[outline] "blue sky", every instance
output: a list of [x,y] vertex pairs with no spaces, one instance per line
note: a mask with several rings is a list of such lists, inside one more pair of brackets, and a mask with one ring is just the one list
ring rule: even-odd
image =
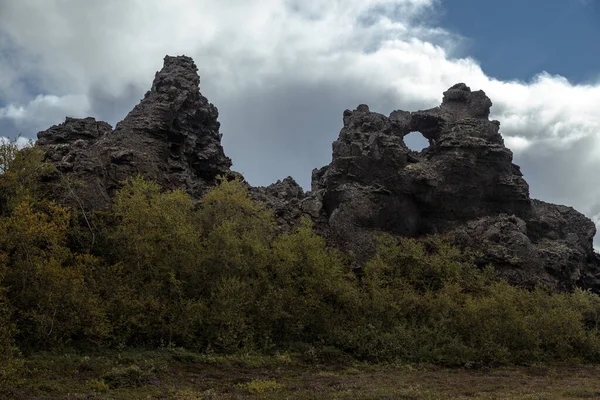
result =
[[440,11],[440,25],[465,37],[464,53],[478,60],[484,72],[489,76],[504,80],[529,80],[542,71],[563,76],[573,83],[583,83],[596,81],[600,75],[600,53],[598,49],[598,40],[600,36],[600,2],[593,0],[511,0],[494,1],[474,0],[451,0],[443,2]]
[[[510,0],[496,1],[474,0],[451,0],[440,2],[433,12],[427,16],[437,25],[460,36],[457,55],[462,57],[467,56],[476,60],[486,75],[504,81],[518,80],[528,82],[543,71],[564,77],[572,84],[592,84],[600,79],[600,51],[597,51],[600,34],[600,2],[596,0]],[[420,135],[411,135],[406,138],[407,145],[418,151],[428,144]]]
[[[192,55],[199,68],[202,93],[219,108],[225,153],[233,159],[233,168],[243,174],[252,185],[265,185],[291,175],[308,190],[312,169],[331,162],[331,144],[340,133],[343,110],[365,102],[374,111],[387,114],[396,109],[412,111],[439,106],[443,91],[461,81],[475,90],[483,89],[493,102],[491,118],[499,120],[506,145],[514,152],[514,161],[522,167],[533,197],[574,207],[600,223],[600,53],[596,42],[600,36],[600,0],[243,0],[113,0],[93,1],[71,0],[0,0],[0,137],[35,137],[37,132],[64,121],[65,116],[79,117],[92,116],[116,125],[143,96],[166,55]],[[409,144],[423,143],[423,138],[407,138]]]

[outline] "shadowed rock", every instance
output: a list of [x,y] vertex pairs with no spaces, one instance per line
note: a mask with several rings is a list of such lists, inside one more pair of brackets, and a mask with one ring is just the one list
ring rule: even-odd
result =
[[213,182],[217,175],[226,173],[231,165],[230,159],[225,156],[220,141],[218,110],[198,91],[199,79],[196,66],[191,58],[183,56],[177,57],[166,56],[162,70],[156,74],[151,90],[147,92],[143,100],[112,130],[106,122],[96,122],[93,118],[79,119],[68,118],[65,122],[38,134],[38,145],[46,150],[48,158],[53,161],[59,171],[69,176],[75,183],[76,194],[86,208],[93,209],[109,206],[111,196],[124,180],[138,174],[155,181],[166,189],[182,188],[198,199]]
[[[333,148],[331,164],[313,171],[311,191],[307,193],[290,177],[266,187],[249,188],[251,196],[273,209],[280,227],[288,231],[304,217],[312,219],[316,230],[324,235],[330,244],[352,254],[358,267],[375,253],[374,233],[385,232],[408,236],[443,233],[459,246],[475,249],[476,260],[481,266],[491,263],[512,283],[527,287],[542,283],[563,291],[579,286],[600,292],[600,257],[591,247],[596,228],[590,219],[571,208],[530,199],[528,186],[499,132],[500,122],[488,120],[492,103],[483,91],[472,91],[462,82],[444,92],[441,105],[432,109],[413,112],[398,110],[387,116],[372,111],[364,104],[343,113],[343,126]],[[165,57],[163,69],[157,73],[150,91],[114,130],[107,124],[90,118],[80,119],[67,118],[65,122],[39,133],[37,144],[45,150],[48,158],[72,183],[79,204],[86,209],[106,208],[122,181],[139,173],[168,189],[183,188],[198,201],[218,175],[227,173],[232,162],[223,154],[217,109],[200,94],[197,68],[190,57]],[[431,144],[421,152],[410,151],[404,142],[404,135],[419,131]]]
[[[477,261],[481,266],[491,262],[510,282],[523,286],[533,286],[539,282],[558,289],[570,289],[577,285],[599,289],[597,256],[592,245],[595,227],[591,220],[569,207],[559,206],[530,199],[528,186],[499,132],[500,122],[488,120],[492,103],[483,91],[472,92],[464,83],[458,83],[444,93],[441,106],[432,109],[414,112],[394,111],[389,117],[370,111],[367,105],[361,105],[354,111],[346,110],[343,115],[344,126],[333,146],[332,162],[327,166],[313,172],[312,196],[323,203],[321,219],[327,221],[327,234],[331,243],[356,256],[360,263],[373,255],[376,247],[372,233],[383,231],[408,236],[443,233],[460,246],[477,250]],[[412,131],[419,131],[429,140],[430,146],[420,152],[410,151],[402,138]]]

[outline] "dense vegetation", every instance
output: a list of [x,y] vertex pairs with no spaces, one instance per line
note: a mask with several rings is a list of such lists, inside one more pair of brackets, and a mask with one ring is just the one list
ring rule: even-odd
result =
[[[442,237],[412,239],[381,235],[379,252],[360,272],[350,270],[348,256],[327,247],[306,219],[294,232],[279,233],[272,212],[250,199],[241,181],[223,179],[196,205],[183,191],[162,191],[157,185],[138,176],[128,181],[116,196],[112,209],[85,215],[75,201],[55,202],[45,195],[41,177],[53,173],[39,149],[32,147],[19,151],[11,144],[2,144],[0,158],[0,381],[18,367],[19,356],[37,351],[69,347],[101,349],[180,347],[203,353],[273,353],[310,347],[345,353],[367,361],[429,362],[448,365],[529,363],[540,361],[565,361],[596,362],[600,359],[600,297],[585,291],[557,294],[540,287],[533,290],[518,289],[496,278],[492,266],[482,270],[475,265],[470,256],[449,245]],[[66,199],[74,193],[68,189],[77,182],[65,182],[53,188],[53,194],[64,189]]]

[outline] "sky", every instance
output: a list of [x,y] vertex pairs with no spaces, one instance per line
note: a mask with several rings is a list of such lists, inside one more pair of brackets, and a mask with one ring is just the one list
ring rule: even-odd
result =
[[[309,190],[311,170],[331,162],[331,146],[342,126],[342,112],[365,102],[371,110],[387,114],[396,109],[411,111],[439,106],[444,91],[455,83],[464,82],[474,90],[483,89],[493,102],[491,118],[501,121],[501,132],[529,184],[532,197],[577,208],[600,225],[600,53],[596,50],[600,31],[600,0],[218,0],[0,0],[0,137],[35,138],[37,132],[64,121],[65,116],[79,117],[92,116],[113,124],[122,119],[150,88],[155,72],[161,68],[165,54],[193,56],[199,68],[201,92],[219,108],[224,149],[238,171],[253,185],[266,185],[290,175]],[[417,134],[406,139],[414,149],[424,142]]]

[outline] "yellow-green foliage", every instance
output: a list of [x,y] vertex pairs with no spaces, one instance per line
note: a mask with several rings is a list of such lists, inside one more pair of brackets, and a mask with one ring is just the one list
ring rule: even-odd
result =
[[475,266],[470,259],[457,248],[452,246],[439,237],[432,236],[424,239],[398,238],[385,234],[379,237],[380,242],[377,256],[367,264],[365,270],[369,283],[392,290],[401,289],[408,286],[421,293],[428,291],[436,291],[448,284],[459,284],[466,290],[479,292],[492,277],[492,270],[488,269],[482,271]]
[[120,366],[112,369],[103,375],[102,381],[110,388],[133,387],[145,386],[152,377],[152,373],[149,371],[144,369],[137,365],[130,365],[128,366]]
[[274,380],[265,380],[255,379],[245,385],[249,393],[253,394],[257,394],[274,391],[277,391],[283,388],[283,385],[279,384]]
[[313,233],[311,221],[304,219],[299,227],[294,232],[282,234],[274,241],[272,251],[274,258],[269,274],[270,294],[262,300],[266,303],[265,318],[272,319],[273,327],[278,327],[274,332],[278,341],[327,341],[332,332],[344,323],[352,312],[357,293],[354,276],[346,269],[338,252],[327,249],[324,239]]
[[271,243],[275,234],[275,222],[272,214],[261,205],[251,200],[246,189],[239,180],[228,181],[222,178],[220,184],[210,190],[204,197],[197,214],[203,233],[202,250],[198,257],[200,261],[200,268],[191,282],[197,295],[205,299],[206,309],[204,330],[200,336],[200,343],[222,351],[234,351],[241,348],[250,348],[263,345],[269,341],[270,329],[262,330],[255,327],[256,317],[260,312],[259,306],[260,298],[267,295],[265,291],[266,268],[270,265],[272,258]]
[[[554,294],[541,287],[527,291],[498,280],[491,267],[479,269],[468,256],[439,237],[412,239],[381,235],[378,253],[358,272],[347,268],[347,257],[327,247],[323,238],[315,234],[308,219],[288,233],[278,233],[272,212],[251,199],[242,181],[221,179],[197,206],[184,191],[162,191],[159,186],[140,177],[130,179],[116,195],[113,206],[94,221],[100,228],[95,253],[77,253],[70,241],[77,226],[67,207],[41,199],[35,190],[12,191],[0,217],[0,351],[12,355],[16,343],[21,349],[48,348],[74,341],[99,346],[178,346],[217,353],[262,352],[307,348],[320,357],[342,357],[342,351],[366,360],[427,362],[456,365],[581,360],[595,362],[600,358],[600,298],[586,291]],[[152,371],[121,366],[106,374],[103,381],[111,387],[142,385]],[[18,177],[15,158],[2,177],[12,172]],[[18,179],[0,181],[12,188]],[[93,381],[99,390],[106,387]],[[255,383],[259,391],[265,383]]]
[[109,385],[102,379],[92,379],[87,381],[86,382],[86,386],[95,392],[102,393],[108,392],[110,389]]
[[569,294],[552,293],[540,287],[532,291],[517,288],[505,282],[494,280],[491,269],[481,271],[459,252],[437,238],[418,240],[385,236],[382,240],[379,255],[367,264],[363,281],[365,293],[363,318],[349,337],[348,343],[354,343],[353,351],[369,358],[384,359],[395,358],[449,364],[459,364],[469,362],[500,363],[524,363],[534,361],[563,360],[579,358],[595,361],[600,353],[600,338],[597,327],[600,305],[598,296],[579,290]]
[[185,294],[185,283],[193,279],[198,272],[201,241],[201,232],[191,199],[183,191],[162,192],[159,186],[140,177],[129,180],[116,196],[112,212],[119,222],[108,235],[118,264],[112,266],[105,282],[109,308],[116,335],[115,339],[121,342],[134,339],[141,344],[159,341],[172,342],[175,336],[188,334],[184,328],[197,317],[192,313],[203,307]]
[[61,206],[50,203],[35,203],[30,199],[26,199],[14,208],[10,216],[0,219],[0,248],[8,264],[3,281],[8,290],[9,302],[17,311],[15,318],[20,335],[30,343],[45,345],[64,341],[76,333],[87,335],[91,339],[99,339],[104,335],[106,328],[103,324],[103,312],[93,295],[85,276],[89,266],[95,262],[94,257],[87,255],[74,256],[66,245],[66,236],[70,221],[69,212]]
[[17,143],[17,140],[12,140],[8,141],[3,139],[4,140],[0,140],[0,174],[3,174],[7,170],[19,151]]
[[44,162],[44,154],[42,150],[31,145],[19,150],[15,142],[2,142],[0,145],[0,214],[9,212],[28,197],[33,198],[40,198],[42,189],[40,183],[41,177],[46,175],[53,171],[51,164]]
[[194,223],[193,204],[190,198],[182,191],[161,192],[159,186],[138,176],[128,181],[115,198],[113,209],[114,214],[120,219],[114,237],[115,244],[120,247],[120,261],[142,276],[150,279],[166,270],[175,270],[185,268],[194,262],[195,256],[198,252],[199,240],[201,233],[198,229],[198,224]]
[[197,282],[203,286],[209,284],[204,290],[209,290],[213,282],[217,282],[221,277],[231,275],[247,277],[255,276],[261,268],[268,264],[271,254],[270,245],[275,235],[275,222],[271,212],[262,205],[253,201],[248,195],[247,190],[238,179],[230,181],[221,178],[220,184],[212,189],[205,195],[198,211],[197,216],[204,234],[202,257],[205,283]]

